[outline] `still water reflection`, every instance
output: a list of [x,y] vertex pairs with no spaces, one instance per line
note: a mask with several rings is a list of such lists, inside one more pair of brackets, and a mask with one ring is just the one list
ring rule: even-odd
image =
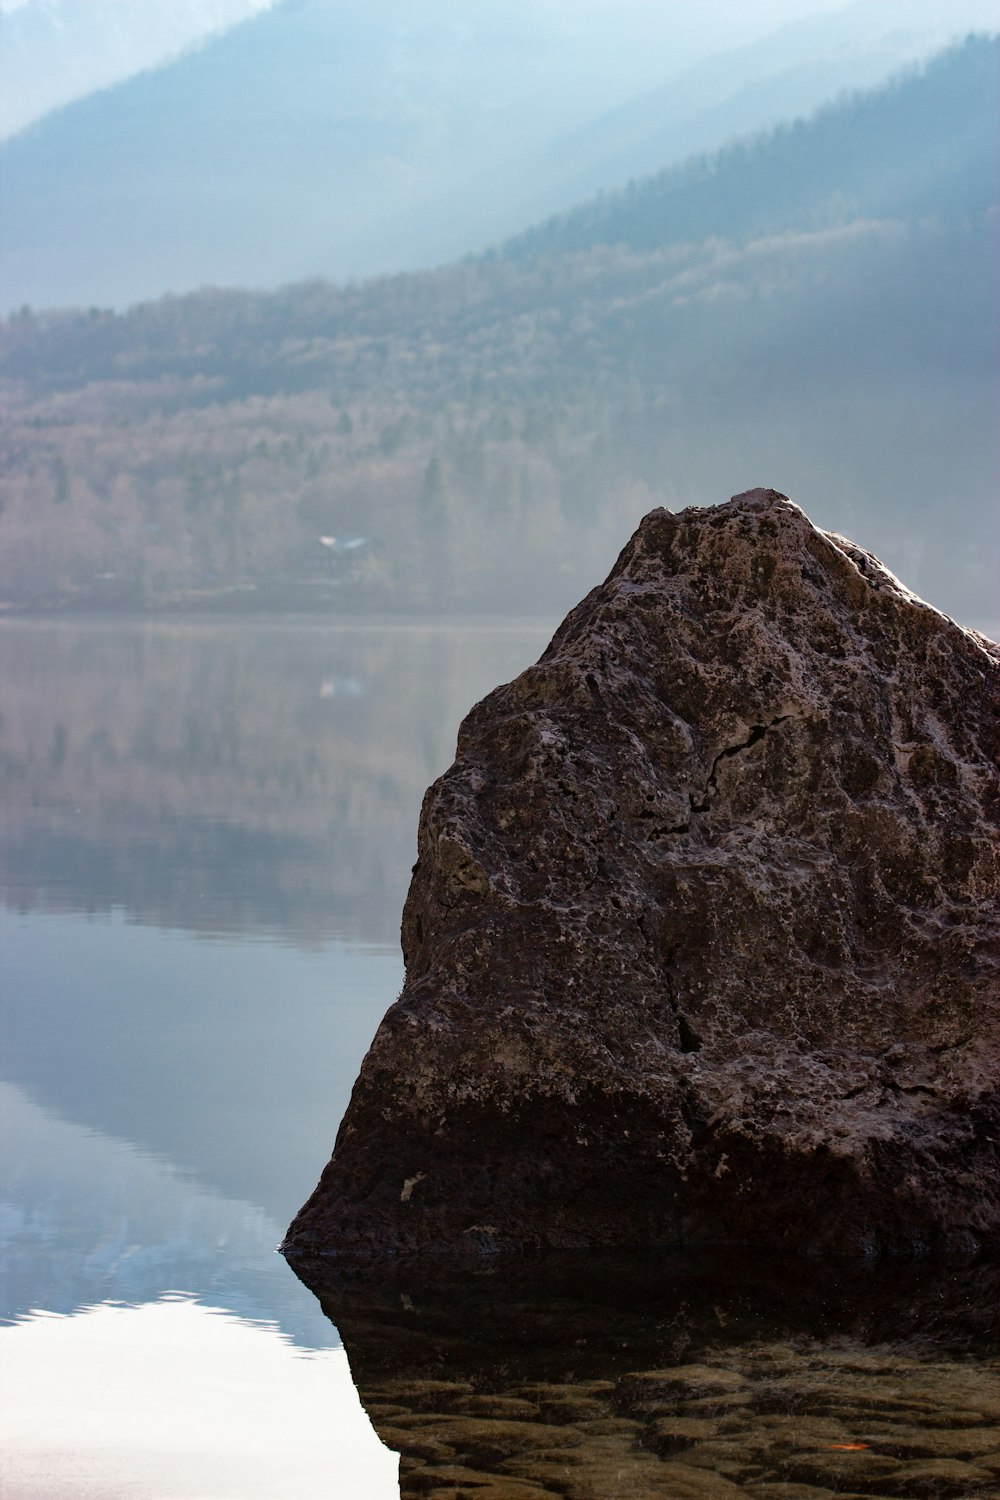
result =
[[64,1320],[41,1314],[2,1332],[11,1375],[3,1404],[9,1428],[4,1441],[2,1493],[13,1500],[51,1500],[58,1496],[114,1496],[118,1500],[174,1500],[181,1495],[211,1500],[272,1500],[282,1496],[319,1500],[341,1495],[366,1500],[387,1500],[398,1494],[397,1459],[376,1437],[360,1406],[343,1349],[327,1349],[306,1357],[266,1324],[252,1324],[184,1297],[168,1296],[131,1308],[104,1303]]
[[423,789],[451,758],[457,724],[472,701],[536,657],[548,634],[545,626],[435,627],[268,624],[119,624],[5,621],[0,630],[0,961],[2,973],[0,1242],[3,1248],[0,1347],[6,1421],[0,1489],[5,1496],[398,1495],[396,1457],[378,1441],[355,1395],[337,1332],[273,1251],[289,1219],[313,1184],[376,1024],[402,983],[397,931]]
[[450,761],[457,724],[473,700],[535,659],[551,631],[544,625],[122,624],[4,622],[0,627],[0,961],[3,971],[0,1352],[6,1420],[0,1491],[10,1497],[374,1496],[579,1497],[724,1496],[818,1500],[835,1495],[1000,1496],[1000,1403],[996,1359],[996,1280],[971,1267],[862,1280],[824,1270],[617,1261],[501,1268],[430,1285],[402,1271],[366,1287],[320,1286],[322,1306],[273,1252],[287,1222],[313,1185],[373,1029],[402,983],[397,931],[423,788]]

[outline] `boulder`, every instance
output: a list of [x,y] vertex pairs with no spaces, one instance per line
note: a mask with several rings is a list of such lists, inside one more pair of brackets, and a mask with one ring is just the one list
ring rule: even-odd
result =
[[376,1033],[320,1184],[288,1230],[287,1255],[363,1258],[404,1251],[462,1254],[543,1248],[749,1244],[844,1254],[961,1252],[1000,1248],[1000,648],[917,599],[867,551],[818,529],[782,494],[756,489],[717,507],[648,514],[606,579],[569,614],[538,663],[476,705],[460,728],[455,764],[427,791],[402,931],[407,983]]

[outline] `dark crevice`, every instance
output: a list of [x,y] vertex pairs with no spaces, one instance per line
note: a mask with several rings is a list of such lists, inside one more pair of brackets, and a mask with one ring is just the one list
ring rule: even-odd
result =
[[910,1095],[921,1094],[936,1096],[939,1090],[922,1084],[901,1084],[894,1079],[888,1079],[884,1085],[891,1093]]
[[953,1042],[948,1042],[933,1046],[929,1049],[932,1055],[939,1056],[948,1051],[956,1050],[967,1045],[972,1039],[972,1035],[966,1035]]
[[699,1109],[690,1087],[682,1087],[678,1096],[678,1108],[682,1119],[690,1132],[692,1145],[703,1141],[707,1133],[706,1122],[703,1115]]
[[688,795],[692,813],[700,813],[708,810],[712,799],[717,793],[717,773],[720,763],[725,759],[739,754],[757,744],[774,727],[784,722],[793,716],[787,714],[776,716],[767,724],[753,725],[746,740],[722,750],[714,758],[701,800],[696,801],[694,795]]
[[675,953],[671,951],[667,956],[664,971],[664,976],[667,999],[676,1021],[681,1053],[691,1053],[701,1049],[701,1040],[678,1005],[671,967]]
[[701,1050],[701,1041],[683,1014],[675,1010],[682,1053],[691,1053]]

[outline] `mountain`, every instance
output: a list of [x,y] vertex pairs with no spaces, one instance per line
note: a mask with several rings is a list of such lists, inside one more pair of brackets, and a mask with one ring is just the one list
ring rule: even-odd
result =
[[568,208],[601,191],[620,187],[628,180],[655,173],[694,154],[709,153],[738,138],[804,117],[845,93],[881,84],[906,65],[924,61],[963,31],[995,29],[996,13],[987,8],[944,14],[936,0],[883,0],[875,5],[863,0],[848,7],[800,19],[741,47],[715,52],[648,92],[566,134],[540,153],[534,169],[545,190],[530,203],[531,219],[547,218],[555,209]]
[[3,195],[0,255],[3,306],[116,305],[205,285],[269,285],[313,275],[343,278],[434,265],[506,236],[588,194],[821,104],[844,88],[874,81],[944,41],[983,0],[962,0],[943,21],[928,0],[915,0],[901,22],[899,0],[876,0],[735,45],[740,33],[728,26],[724,53],[712,37],[710,5],[701,21],[637,2],[575,6],[484,3],[471,12],[455,0],[431,0],[416,11],[403,0],[285,0],[157,69],[145,72],[51,114],[0,148]]
[[739,142],[711,158],[694,158],[643,183],[589,202],[507,243],[504,254],[519,258],[586,250],[613,242],[641,251],[723,235],[740,239],[797,228],[819,228],[873,217],[918,218],[929,213],[951,218],[984,210],[990,201],[989,170],[996,158],[995,123],[998,91],[994,55],[988,47],[970,47],[962,55],[962,65],[938,65],[903,77],[889,89],[873,91],[821,110],[811,121],[798,120],[761,139]]
[[654,504],[710,503],[759,483],[798,499],[818,524],[857,537],[932,602],[967,620],[995,616],[997,88],[1000,41],[979,36],[939,56],[923,69],[787,126],[592,201],[487,254],[428,273],[393,276],[341,288],[317,280],[274,293],[205,292],[113,313],[21,314],[7,321],[1,370],[8,411],[0,442],[7,480],[0,530],[0,597],[13,607],[306,607],[364,609],[564,609],[608,564],[638,515]]
[[56,108],[165,61],[192,44],[267,6],[273,0],[184,0],[179,4],[149,6],[146,0],[90,0],[83,6],[76,0],[16,0],[0,8],[0,54],[4,87],[0,96],[0,137],[10,136]]

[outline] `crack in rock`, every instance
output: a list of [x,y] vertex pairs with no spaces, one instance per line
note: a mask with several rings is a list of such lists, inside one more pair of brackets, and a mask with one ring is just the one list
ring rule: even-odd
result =
[[[704,790],[701,801],[696,801],[692,793],[688,795],[692,813],[702,813],[708,811],[712,798],[718,794],[717,774],[718,768],[722,761],[740,754],[756,745],[776,726],[795,716],[789,714],[775,716],[766,724],[753,725],[747,738],[738,744],[725,748],[715,756]],[[690,825],[686,824],[673,831],[688,831]]]

